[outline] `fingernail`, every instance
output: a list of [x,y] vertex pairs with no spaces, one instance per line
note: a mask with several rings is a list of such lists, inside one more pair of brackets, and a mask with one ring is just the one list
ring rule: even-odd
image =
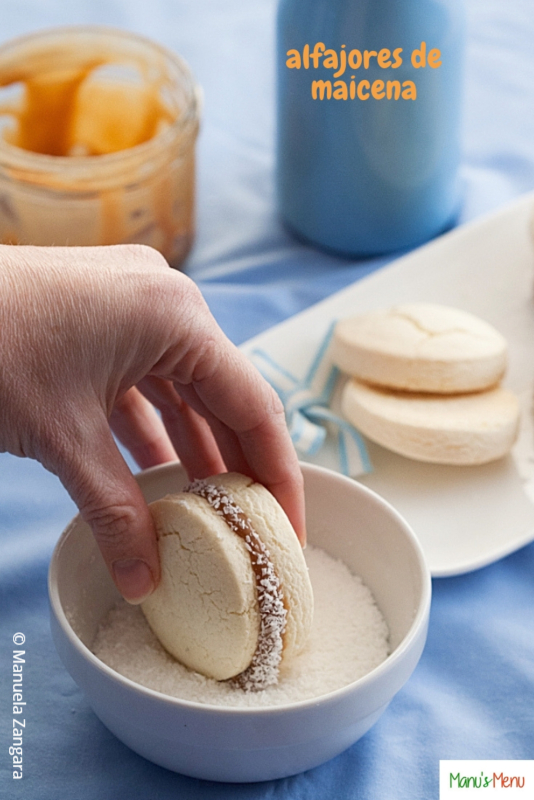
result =
[[300,536],[300,540],[301,544],[303,550],[305,550],[307,546],[307,531],[305,527],[301,532]]
[[126,601],[133,605],[137,605],[143,602],[154,590],[154,580],[150,569],[147,563],[139,559],[126,559],[113,562],[112,566],[114,578],[117,586],[122,595]]

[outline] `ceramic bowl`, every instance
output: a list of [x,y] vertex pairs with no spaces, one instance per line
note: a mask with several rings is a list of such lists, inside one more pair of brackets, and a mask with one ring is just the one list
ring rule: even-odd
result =
[[[420,657],[426,640],[431,592],[430,576],[420,546],[410,527],[388,503],[359,483],[324,468],[303,464],[309,542],[345,562],[370,588],[389,627],[391,653],[383,663],[363,677],[338,690],[313,699],[267,708],[226,708],[172,698],[130,681],[101,662],[90,650],[100,621],[119,597],[87,526],[77,516],[62,534],[53,554],[49,575],[52,633],[60,658],[101,721],[126,745],[156,764],[190,776],[217,781],[240,782],[260,781],[284,777],[315,767],[342,752],[367,732],[411,675]],[[171,464],[147,470],[136,477],[148,502],[181,488],[187,480],[179,464]]]

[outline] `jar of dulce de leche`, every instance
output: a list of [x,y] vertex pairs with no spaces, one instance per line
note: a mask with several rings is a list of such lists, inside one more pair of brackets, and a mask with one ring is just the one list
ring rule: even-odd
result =
[[195,144],[199,123],[200,92],[187,65],[181,58],[143,37],[103,27],[70,27],[46,31],[15,40],[0,47],[0,243],[44,245],[100,245],[136,242],[156,247],[175,268],[182,263],[192,244],[194,234]]

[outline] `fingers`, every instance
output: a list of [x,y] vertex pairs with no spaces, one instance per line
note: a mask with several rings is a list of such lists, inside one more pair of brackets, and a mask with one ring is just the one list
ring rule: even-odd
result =
[[[189,353],[189,375],[179,365],[169,377],[175,381],[176,388],[189,405],[209,420],[213,431],[222,450],[228,450],[246,467],[239,470],[246,473],[266,486],[278,500],[286,512],[302,544],[306,540],[303,480],[297,457],[287,429],[283,407],[277,395],[247,359],[218,331],[211,339],[201,338],[197,360]],[[231,464],[232,454],[224,453],[225,461]]]
[[79,509],[84,520],[90,525],[106,564],[119,591],[128,602],[137,604],[146,598],[158,584],[160,573],[157,541],[152,519],[140,489],[123,459],[114,441],[104,414],[98,409],[96,413],[81,416],[87,427],[68,430],[69,439],[75,441],[75,446],[56,446],[56,451],[47,458],[41,460],[59,476]]
[[243,453],[239,439],[236,433],[226,425],[214,414],[210,411],[198,396],[194,386],[190,385],[186,386],[177,385],[177,389],[180,393],[182,398],[190,407],[195,408],[197,412],[208,424],[228,471],[240,472],[255,477],[254,471]]
[[172,445],[164,425],[153,406],[134,386],[128,391],[116,402],[109,421],[110,426],[121,443],[129,450],[136,462],[142,469],[177,459],[176,451]]
[[170,382],[156,377],[148,377],[141,381],[138,385],[145,397],[161,412],[162,420],[168,435],[190,479],[200,478],[226,471],[226,466],[212,431],[207,421],[183,401]]
[[[214,431],[228,469],[247,474],[268,488],[285,511],[302,545],[306,545],[306,534],[303,479],[297,457],[287,431],[284,412],[280,405],[280,411],[272,412],[267,405],[263,405],[263,412],[258,421],[250,427],[235,432],[219,421],[209,409],[204,412]],[[184,387],[183,391],[193,403],[194,387]],[[278,397],[274,396],[271,401],[278,406]]]

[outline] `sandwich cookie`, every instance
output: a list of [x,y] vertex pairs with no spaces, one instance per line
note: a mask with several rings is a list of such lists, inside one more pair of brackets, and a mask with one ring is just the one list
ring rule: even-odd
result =
[[335,329],[332,345],[332,357],[335,364],[347,374],[376,385],[410,391],[450,394],[484,390],[498,383],[506,370],[507,344],[503,336],[489,324],[473,315],[459,309],[428,303],[410,303],[339,321]]
[[445,396],[392,391],[368,385],[353,379],[344,386],[341,402],[343,413],[349,421],[371,440],[397,453],[421,461],[454,465],[473,465],[486,463],[500,458],[510,450],[516,438],[519,425],[519,402],[513,393],[501,387],[478,393]]
[[182,493],[168,496],[149,505],[157,531],[162,573],[158,588],[141,604],[144,614],[153,631],[167,651],[187,667],[217,680],[230,680],[246,691],[257,691],[277,682],[281,664],[302,650],[310,632],[313,613],[313,596],[306,563],[296,535],[282,508],[266,488],[243,475],[227,473],[191,483]]

